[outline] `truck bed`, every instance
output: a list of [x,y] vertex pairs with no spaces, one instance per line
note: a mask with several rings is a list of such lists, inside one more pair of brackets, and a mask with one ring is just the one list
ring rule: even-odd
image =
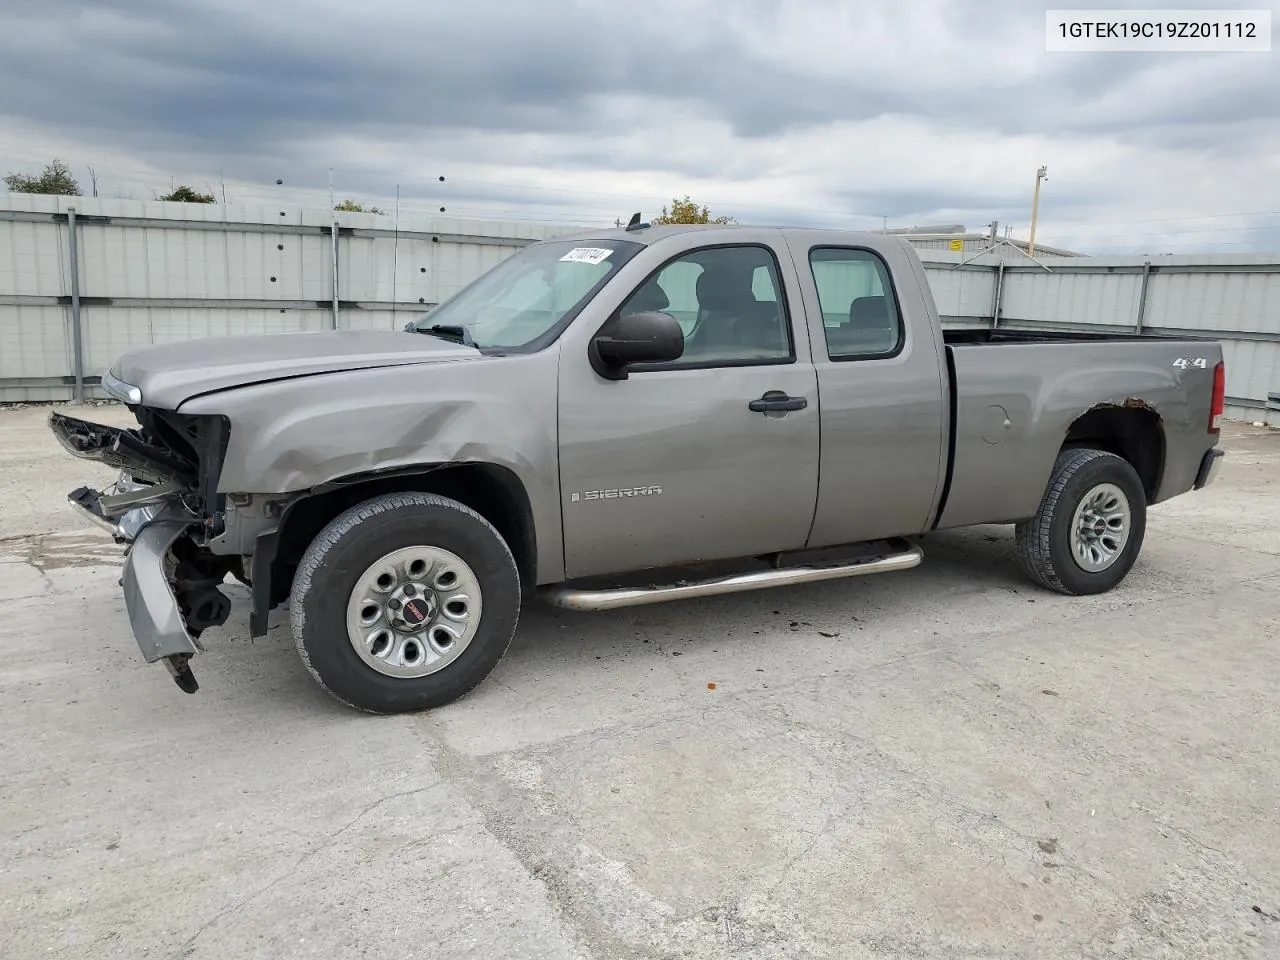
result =
[[1203,454],[1217,440],[1208,430],[1216,365],[1222,360],[1219,343],[1200,338],[1002,330],[944,330],[952,403],[951,470],[938,527],[943,528],[990,522],[1015,522],[1033,515],[1044,492],[1044,481],[1073,424],[1092,411],[1121,411],[1150,423],[1155,439],[1150,455],[1164,465],[1152,479],[1152,503],[1191,489]]

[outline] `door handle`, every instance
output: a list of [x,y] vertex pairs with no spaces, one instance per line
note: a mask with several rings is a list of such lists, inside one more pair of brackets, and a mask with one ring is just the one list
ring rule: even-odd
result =
[[807,399],[803,397],[792,397],[781,391],[770,391],[760,398],[749,402],[749,409],[754,412],[784,412],[801,410],[807,408]]

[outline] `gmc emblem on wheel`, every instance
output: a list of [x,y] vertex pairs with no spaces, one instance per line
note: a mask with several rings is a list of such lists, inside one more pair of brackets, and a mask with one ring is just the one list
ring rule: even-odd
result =
[[570,500],[573,502],[636,497],[661,495],[664,491],[660,485],[649,485],[636,487],[596,490],[571,493]]

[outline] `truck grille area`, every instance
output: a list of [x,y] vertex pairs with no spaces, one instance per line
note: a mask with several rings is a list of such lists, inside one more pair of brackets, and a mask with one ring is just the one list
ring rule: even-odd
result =
[[152,440],[139,430],[123,430],[54,413],[50,420],[51,429],[64,448],[77,457],[99,461],[111,467],[126,470],[142,481],[155,482],[172,479],[187,481],[194,479],[197,469],[196,461],[177,454],[169,448]]
[[217,485],[229,437],[229,423],[225,417],[208,415],[196,416],[143,407],[132,407],[140,428],[126,429],[99,424],[55,413],[50,415],[50,428],[63,447],[77,457],[100,462],[121,471],[138,484],[167,486],[173,488],[192,515],[213,535],[221,532],[225,498],[217,493]]
[[181,477],[191,489],[194,496],[186,498],[189,505],[196,507],[207,528],[217,527],[219,533],[225,506],[225,497],[217,493],[217,486],[229,439],[229,421],[221,415],[190,415],[140,406],[135,412],[141,426],[140,434],[154,446],[163,447],[173,460],[181,464]]

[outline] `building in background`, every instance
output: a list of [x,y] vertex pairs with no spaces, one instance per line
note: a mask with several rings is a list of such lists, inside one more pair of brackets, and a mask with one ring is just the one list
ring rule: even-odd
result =
[[[870,231],[875,233],[904,236],[917,249],[957,252],[969,255],[989,250],[1000,259],[1025,259],[1028,249],[1027,241],[997,236],[995,230],[979,233],[969,233],[963,225],[953,224],[944,224],[885,229]],[[1036,257],[1080,257],[1084,254],[1037,243],[1036,248]]]

